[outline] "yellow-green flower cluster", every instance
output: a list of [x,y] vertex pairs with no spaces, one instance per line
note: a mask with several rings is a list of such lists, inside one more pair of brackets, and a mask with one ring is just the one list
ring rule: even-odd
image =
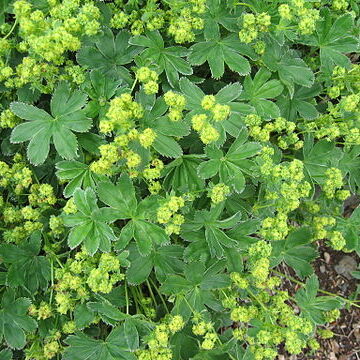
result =
[[45,343],[43,348],[43,352],[45,359],[51,359],[55,357],[56,355],[60,353],[61,349],[58,341],[50,341]]
[[186,102],[186,100],[184,96],[170,90],[164,94],[164,99],[165,103],[169,106],[169,111],[167,115],[171,121],[178,121],[182,119],[182,113],[185,108]]
[[140,143],[144,148],[148,148],[152,145],[156,138],[156,132],[150,128],[146,128],[139,134],[138,138]]
[[340,106],[344,111],[349,112],[354,112],[358,110],[358,108],[360,100],[360,94],[351,94],[342,98],[340,105]]
[[318,217],[314,217],[312,223],[312,224],[314,231],[314,238],[315,240],[322,239],[326,238],[330,232],[324,227],[333,227],[336,223],[336,222],[335,218],[331,217],[324,216],[320,216]]
[[38,308],[33,304],[30,306],[28,311],[30,315],[37,318],[37,320],[44,320],[53,316],[52,310],[50,304],[46,303],[47,302],[42,301],[39,306]]
[[325,313],[324,316],[325,321],[328,323],[334,322],[340,317],[341,313],[339,309],[334,309]]
[[[360,144],[360,134],[358,120],[349,116],[348,112],[352,112],[357,113],[360,99],[360,94],[351,94],[343,97],[340,102],[334,105],[332,102],[328,102],[328,108],[326,113],[322,114],[312,121],[304,124],[304,130],[312,132],[317,139],[325,138],[329,141],[332,141],[340,137],[345,137],[345,145],[347,148],[351,146]],[[345,80],[347,86],[352,86]],[[342,89],[345,85],[345,83],[341,84]],[[353,76],[359,76],[354,73]]]
[[114,164],[121,159],[120,153],[118,147],[113,143],[109,143],[111,144],[104,144],[99,147],[100,155],[102,156],[98,160],[91,163],[90,168],[91,171],[97,174],[109,174]]
[[108,6],[113,8],[113,15],[110,21],[110,26],[117,29],[121,29],[127,26],[130,30],[133,35],[140,35],[147,29],[151,31],[158,30],[164,27],[164,26],[167,19],[166,15],[169,14],[163,10],[159,8],[159,5],[153,2],[148,2],[147,5],[139,8],[136,6],[137,10],[125,9],[121,2],[116,2]]
[[216,333],[212,323],[204,320],[202,319],[201,314],[195,314],[192,320],[193,322],[192,331],[194,335],[203,337],[200,347],[205,350],[212,350],[215,346],[215,344],[218,339],[218,337]]
[[343,184],[343,176],[341,170],[333,167],[328,169],[325,172],[325,179],[324,183],[322,187],[324,193],[326,197],[330,199],[334,198],[336,193],[336,189],[342,188]]
[[[264,147],[262,153],[258,156],[262,163],[260,169],[268,184],[265,195],[265,201],[269,202],[269,206],[274,206],[278,214],[273,218],[269,217],[263,220],[262,225],[261,233],[266,239],[275,240],[280,240],[284,239],[288,232],[287,221],[287,214],[299,207],[301,203],[301,199],[305,198],[310,194],[311,186],[304,178],[304,165],[302,161],[295,159],[290,162],[285,162],[277,165],[273,164],[271,156],[273,153],[273,149],[269,147]],[[255,204],[254,210],[257,209]]]
[[258,161],[260,166],[260,173],[264,176],[271,176],[273,169],[274,165],[273,158],[275,152],[273,148],[269,146],[263,146],[257,158]]
[[201,141],[205,144],[208,144],[217,141],[220,135],[217,129],[213,126],[211,122],[217,122],[226,120],[229,116],[231,110],[229,106],[216,103],[216,99],[214,95],[205,95],[202,100],[201,105],[206,112],[198,114],[192,116],[191,120],[192,124],[192,128],[199,133]]
[[338,251],[343,250],[346,245],[346,241],[341,232],[339,231],[332,231],[328,234],[329,238],[329,244],[333,249]]
[[30,193],[28,197],[29,204],[33,206],[46,207],[50,205],[54,205],[57,201],[53,188],[50,184],[33,184],[30,189]]
[[115,283],[119,281],[124,279],[124,275],[120,273],[120,262],[113,254],[105,253],[101,255],[98,267],[91,270],[87,280],[87,284],[92,291],[95,292],[110,293]]
[[90,296],[90,291],[97,292],[109,293],[112,289],[116,282],[124,279],[124,275],[120,273],[120,263],[117,257],[111,253],[97,254],[91,258],[84,250],[75,254],[75,259],[69,258],[63,268],[56,269],[55,274],[56,283],[55,288],[56,292],[55,299],[57,306],[57,311],[62,314],[66,314],[69,310],[72,311],[77,303],[86,299]]
[[287,235],[289,231],[289,229],[287,223],[287,219],[288,221],[287,215],[282,213],[278,213],[275,217],[269,217],[265,218],[262,222],[260,233],[265,239],[274,240],[283,240]]
[[328,89],[334,96],[328,95],[332,98],[340,97],[341,91],[348,89],[351,89],[354,93],[358,93],[360,90],[360,80],[359,82],[360,74],[360,64],[351,64],[351,68],[347,69],[339,66],[335,66],[332,72],[331,79],[334,85]]
[[185,323],[183,318],[179,315],[175,315],[169,317],[166,322],[158,324],[151,333],[146,341],[147,347],[146,349],[137,351],[136,353],[138,360],[169,360],[173,359],[173,354],[171,348],[170,341],[170,337],[174,334],[179,331],[184,327]]
[[115,130],[119,130],[122,132],[126,132],[134,126],[134,119],[140,119],[143,115],[143,107],[138,102],[134,101],[130,93],[124,93],[117,97],[113,98],[110,102],[110,106],[106,114],[106,120],[100,120],[100,131],[103,133],[109,133]]
[[299,33],[303,35],[307,35],[312,34],[315,30],[316,22],[320,19],[319,10],[313,9],[309,3],[304,0],[292,0],[291,2],[279,5],[278,11],[281,19],[279,25],[281,29],[282,26],[286,26],[292,23],[296,24]]
[[7,110],[2,111],[0,115],[0,128],[12,128],[16,126],[20,121],[20,119],[15,116],[10,109],[5,109]]
[[259,288],[264,288],[268,286],[266,282],[268,278],[270,269],[269,271],[270,262],[269,258],[271,254],[272,248],[270,244],[262,240],[261,240],[251,245],[248,249],[248,254],[249,258],[248,261],[247,266],[254,282],[255,286]]
[[149,318],[151,319],[155,319],[157,314],[156,309],[154,306],[153,301],[151,297],[144,297],[140,300],[141,302],[141,306],[143,310],[144,315]]
[[86,78],[84,69],[78,65],[74,65],[72,61],[68,60],[65,67],[64,68],[65,74],[59,77],[62,81],[62,79],[70,81],[78,85],[83,84]]
[[319,216],[313,218],[311,223],[313,230],[313,240],[327,239],[330,246],[335,250],[342,250],[346,244],[346,240],[341,232],[333,229],[336,224],[335,218],[326,216]]
[[32,11],[32,4],[24,0],[18,0],[13,5],[16,18],[19,24],[21,36],[31,52],[50,62],[57,64],[61,64],[65,61],[64,53],[68,51],[77,51],[81,46],[80,40],[83,35],[94,35],[98,32],[100,25],[99,21],[100,15],[99,9],[91,2],[85,2],[82,6],[80,1],[66,0],[60,3],[53,1],[49,1],[50,11],[46,14],[40,10],[36,10]]
[[68,321],[63,325],[62,329],[63,333],[68,334],[74,333],[76,330],[76,325],[75,321]]
[[231,188],[223,183],[220,183],[215,185],[209,190],[209,196],[211,199],[211,201],[213,204],[217,204],[225,200],[227,196],[231,193],[230,189]]
[[66,214],[75,214],[78,210],[76,206],[73,198],[70,198],[66,203],[64,207],[63,208],[63,212]]
[[113,28],[117,29],[121,29],[125,27],[128,24],[129,20],[129,16],[123,11],[119,11],[114,14],[113,15],[110,21],[110,26]]
[[336,10],[337,11],[345,11],[348,7],[349,5],[347,1],[345,0],[333,0],[332,3],[332,9]]
[[334,333],[329,329],[318,329],[317,332],[319,336],[323,339],[330,339],[334,337]]
[[264,12],[255,15],[251,13],[244,13],[242,19],[242,27],[239,33],[239,37],[241,41],[245,43],[249,43],[253,41],[258,37],[260,33],[268,31],[271,24],[271,16]]
[[[132,176],[136,176],[139,174],[134,170],[141,162],[141,156],[137,153],[128,147],[129,143],[133,141],[138,141],[143,148],[148,148],[152,145],[156,138],[156,132],[150,128],[146,128],[140,132],[135,128],[131,128],[127,133],[124,133],[115,137],[112,143],[100,146],[99,148],[101,156],[100,159],[94,162],[90,165],[90,169],[94,172],[100,174],[108,174],[111,169],[116,162],[122,159],[126,161],[126,164],[129,169]],[[107,125],[110,122],[106,121]]]
[[287,120],[281,117],[276,118],[273,122],[267,122],[263,127],[261,117],[255,114],[248,114],[244,119],[245,124],[249,127],[249,134],[256,140],[262,142],[268,142],[270,139],[272,131],[280,134],[277,138],[277,142],[278,146],[282,149],[287,149],[293,145],[296,150],[301,148],[303,145],[303,141],[300,140],[298,136],[295,132],[296,126],[294,122]]
[[[42,229],[43,225],[39,220],[41,213],[39,209],[35,209],[30,206],[25,206],[21,209],[17,209],[9,203],[4,203],[3,199],[1,198],[2,215],[2,219],[1,219],[6,227],[6,229],[3,233],[3,237],[4,241],[9,242],[19,243],[25,239],[35,231]],[[11,225],[16,225],[12,228]]]
[[185,204],[184,198],[175,196],[171,196],[169,200],[168,200],[162,205],[158,208],[157,213],[157,221],[161,224],[166,224],[165,229],[166,233],[170,235],[174,233],[179,235],[181,226],[185,220],[183,215],[177,213]]
[[[271,295],[266,291],[262,290],[255,295],[252,291],[249,295],[252,301],[247,305],[243,305],[237,306],[231,310],[230,319],[236,323],[241,323],[238,328],[233,329],[233,337],[237,340],[249,344],[249,348],[255,359],[275,359],[278,353],[277,350],[278,346],[283,343],[287,351],[292,354],[298,354],[306,347],[308,338],[312,335],[314,329],[312,324],[309,320],[294,314],[293,308],[285,302],[290,298],[287,292],[277,290],[273,290]],[[247,328],[251,327],[250,323],[252,319],[256,319],[261,322],[264,318],[262,329],[257,332],[247,332]]]
[[[19,64],[18,64],[14,70],[11,69],[11,77],[9,74],[5,77],[1,78],[0,75],[0,81],[4,81],[5,86],[9,88],[19,88],[27,84],[31,84],[34,88],[44,93],[51,93],[53,90],[58,79],[59,69],[58,67],[44,61],[39,60],[29,56],[25,56]],[[19,51],[24,52],[28,50],[19,49]]]
[[169,21],[168,33],[173,36],[176,43],[180,43],[191,42],[195,40],[195,31],[203,29],[204,25],[203,19],[196,15],[205,13],[205,8],[206,0],[192,0],[185,3],[189,4],[189,7],[181,9],[178,13],[174,13],[171,17]]
[[57,216],[51,215],[49,221],[49,227],[51,230],[50,234],[56,238],[59,238],[62,233],[63,233],[65,229],[64,227],[64,223],[62,218]]
[[144,89],[145,93],[149,95],[157,93],[159,88],[157,83],[158,79],[158,74],[154,71],[147,67],[140,67],[136,72],[136,77],[138,81],[144,84]]
[[161,186],[160,182],[156,180],[156,179],[160,178],[162,169],[164,168],[164,166],[163,162],[159,159],[155,159],[151,161],[151,162],[143,171],[142,173],[143,177],[147,180],[148,184],[148,188],[151,194],[157,194],[161,190]]
[[10,166],[6,163],[0,160],[0,186],[5,188],[10,187],[14,189],[15,194],[19,195],[32,184],[32,173],[30,169],[24,163],[20,161],[16,161]]

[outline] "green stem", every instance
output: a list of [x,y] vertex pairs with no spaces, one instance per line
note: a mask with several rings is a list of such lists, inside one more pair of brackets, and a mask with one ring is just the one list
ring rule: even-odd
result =
[[136,286],[135,289],[136,290],[139,301],[139,304],[143,310],[143,313],[146,314],[146,307],[143,302],[142,300],[144,299],[143,292],[142,294],[141,288],[140,286]]
[[3,38],[5,40],[6,39],[11,35],[15,28],[18,23],[18,19],[16,19],[12,27],[7,35]]
[[155,305],[156,308],[157,306],[157,302],[151,287],[151,285],[148,280],[147,278],[146,283],[149,290],[150,295]]
[[51,265],[51,289],[49,303],[51,306],[53,296],[54,286],[54,272],[53,259],[50,259]]
[[126,307],[126,314],[129,315],[129,300],[128,291],[127,282],[125,281],[124,285],[125,291]]
[[233,4],[236,6],[244,6],[248,7],[256,13],[256,12],[255,8],[251,5],[243,2],[241,2]]
[[136,293],[134,289],[134,287],[130,287],[131,292],[133,296],[136,310],[136,314],[137,313],[141,312],[139,310],[138,301]]
[[[333,293],[323,290],[319,289],[318,292],[325,294],[329,296],[336,297],[341,299],[345,302],[353,306],[360,308],[360,305],[356,304],[356,301],[352,301],[341,296],[337,294]],[[306,284],[298,280],[291,276],[289,276],[278,271],[273,269],[272,272],[280,276],[284,277],[293,282],[297,284],[302,286],[306,286]]]
[[137,79],[136,77],[135,79],[130,90],[130,93],[132,93],[136,85],[138,80]]
[[159,296],[161,301],[164,306],[165,309],[168,314],[170,313],[166,303],[160,291],[153,280],[149,277],[149,280],[151,284],[155,289]]

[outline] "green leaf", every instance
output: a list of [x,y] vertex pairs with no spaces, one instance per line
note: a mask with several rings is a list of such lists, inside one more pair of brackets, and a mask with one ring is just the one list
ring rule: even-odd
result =
[[109,28],[104,28],[102,34],[96,36],[90,45],[84,45],[79,51],[77,55],[77,60],[80,65],[93,69],[98,70],[105,74],[109,74],[121,79],[130,85],[133,81],[129,71],[124,65],[132,62],[135,56],[139,53],[140,49],[129,44],[130,34],[126,31],[121,31],[115,36]]
[[330,296],[322,296],[318,297],[316,296],[319,289],[319,284],[318,279],[316,275],[312,275],[306,282],[306,286],[296,292],[295,297],[297,303],[301,310],[304,315],[315,323],[320,325],[325,323],[324,312],[335,309],[341,308],[342,302],[338,298]]
[[300,278],[307,277],[313,273],[313,269],[310,263],[317,257],[318,253],[310,243],[311,242],[312,234],[308,228],[303,227],[292,232],[288,236],[286,240],[274,242],[272,256],[276,258],[276,259],[272,266],[278,265],[281,261],[285,261],[287,265],[292,267]]
[[152,250],[153,244],[162,245],[169,243],[169,238],[164,229],[156,225],[143,220],[138,220],[134,222],[134,237],[136,241],[139,252],[142,256],[148,256]]
[[261,68],[256,74],[252,80],[250,76],[246,76],[243,86],[244,88],[241,94],[239,99],[247,101],[255,108],[258,114],[266,119],[279,117],[280,111],[276,104],[268,99],[274,98],[280,95],[283,90],[283,86],[277,79],[269,80],[271,76],[271,72],[265,69],[266,68]]
[[155,150],[162,155],[166,157],[173,158],[178,158],[182,156],[183,152],[182,153],[182,149],[180,146],[172,137],[166,136],[162,134],[157,134],[155,140],[152,145]]
[[126,273],[127,280],[130,284],[135,285],[141,284],[147,279],[150,274],[153,267],[153,258],[151,255],[147,256],[141,256],[137,251],[137,256],[132,259],[130,256],[130,260],[131,264]]
[[75,335],[71,335],[65,339],[65,343],[70,346],[65,348],[63,355],[63,360],[85,360],[93,358],[99,360],[136,360],[136,356],[131,353],[127,343],[126,344],[125,336],[124,325],[114,328],[105,341],[92,338],[81,332],[76,333]]
[[221,258],[223,256],[224,252],[224,247],[235,247],[237,244],[237,242],[229,237],[222,231],[214,227],[208,226],[205,229],[205,237],[209,247],[210,252],[213,257]]
[[11,111],[17,116],[22,119],[30,121],[36,121],[36,122],[40,121],[47,122],[53,119],[52,118],[46,111],[45,111],[34,106],[19,102],[13,102],[10,106]]
[[192,285],[191,282],[184,278],[180,276],[176,275],[171,275],[167,277],[167,278],[160,288],[162,293],[170,295],[173,294],[178,294],[186,291],[190,289],[191,289]]
[[74,315],[74,320],[76,324],[77,328],[82,329],[90,325],[93,320],[94,320],[95,316],[94,312],[89,309],[86,304],[79,304],[75,306]]
[[165,47],[161,34],[157,31],[149,31],[144,34],[130,38],[130,44],[146,48],[141,53],[139,56],[143,63],[153,63],[157,65],[157,70],[160,74],[165,71],[166,76],[170,86],[175,87],[177,86],[179,79],[179,73],[183,75],[191,75],[193,71],[190,65],[183,58],[188,54],[188,50],[184,47],[178,46]]
[[65,82],[61,82],[58,86],[54,92],[50,103],[51,109],[51,113],[54,118],[62,116],[63,117],[69,115],[73,116],[85,106],[87,101],[87,95],[78,90],[71,91],[69,84]]
[[33,293],[37,291],[39,288],[44,289],[46,288],[50,279],[50,262],[45,256],[38,256],[41,250],[41,235],[38,231],[33,233],[28,241],[23,241],[20,245],[6,244],[0,244],[0,256],[8,269],[6,280],[7,284],[12,287],[23,286]]
[[105,323],[115,326],[117,322],[125,319],[129,316],[120,311],[117,307],[113,305],[107,300],[103,297],[97,295],[96,297],[100,300],[97,302],[89,302],[86,304],[87,308],[96,313],[100,316]]
[[[324,178],[324,174],[327,169],[329,164],[332,159],[336,158],[336,151],[335,144],[326,140],[321,140],[311,147],[309,146],[309,151],[305,152],[307,148],[304,146],[303,152],[304,154],[304,167],[308,173],[311,178],[318,183],[322,183],[322,179]],[[307,143],[311,140],[306,140]]]
[[179,83],[181,91],[186,98],[186,102],[189,109],[191,109],[195,107],[199,107],[203,98],[205,94],[202,90],[188,79],[184,77],[182,78],[181,78]]
[[99,182],[105,180],[105,177],[94,173],[90,170],[89,166],[83,163],[76,161],[61,161],[56,164],[56,174],[59,179],[69,181],[69,182],[64,189],[63,193],[65,197],[69,197],[73,195],[77,187],[81,188],[85,188],[89,186],[94,189]]
[[356,251],[360,255],[360,206],[357,206],[355,210],[354,210],[349,218],[341,217],[337,219],[335,230],[340,231],[343,235],[346,240],[346,248],[352,251]]
[[208,161],[206,161],[201,163],[198,168],[197,171],[200,177],[204,179],[210,178],[214,176],[218,173],[220,168],[221,162],[219,159],[212,159]]
[[82,224],[75,227],[71,230],[68,236],[68,244],[71,249],[73,249],[83,243],[86,238],[88,237],[92,238],[93,236],[93,224],[91,221],[87,221]]
[[230,10],[223,1],[216,0],[212,0],[207,2],[207,9],[202,16],[204,20],[204,35],[206,40],[215,39],[219,38],[220,32],[220,25],[226,29],[235,33],[238,29],[237,22],[237,18],[236,14],[231,12]]
[[0,360],[12,360],[13,358],[13,354],[11,350],[9,349],[5,349],[1,351],[0,352]]
[[50,151],[50,142],[52,138],[56,150],[60,156],[66,159],[72,159],[77,156],[78,144],[77,139],[73,132],[85,132],[91,127],[92,121],[86,117],[83,109],[86,104],[87,95],[77,90],[71,91],[69,83],[60,82],[53,95],[51,101],[51,106],[52,116],[43,110],[30,105],[16,102],[11,103],[11,108],[14,113],[21,118],[31,122],[20,124],[13,129],[10,139],[12,143],[18,143],[30,141],[27,150],[28,159],[35,165],[44,163]]
[[292,99],[288,94],[284,94],[278,99],[277,103],[281,111],[282,116],[291,121],[295,121],[298,115],[306,119],[312,119],[318,117],[318,112],[316,108],[316,103],[314,99],[320,93],[321,89],[320,84],[314,84],[311,88],[301,87],[295,87],[294,92]]
[[168,275],[182,272],[184,263],[182,262],[183,248],[177,245],[167,245],[159,247],[146,257],[142,257],[136,247],[132,245],[129,246],[130,254],[129,259],[131,264],[126,273],[128,282],[137,285],[143,282],[147,279],[153,268],[155,268],[156,276],[160,281],[164,281]]
[[232,70],[242,75],[246,75],[250,73],[250,65],[247,59],[243,55],[253,54],[250,47],[243,44],[239,48],[239,41],[236,35],[232,34],[222,40],[218,35],[216,38],[203,42],[197,43],[190,48],[191,52],[188,58],[192,65],[201,65],[207,61],[211,71],[212,77],[216,79],[223,76],[225,68],[224,63]]
[[332,69],[336,65],[347,68],[350,68],[350,59],[344,54],[358,51],[359,44],[358,39],[352,35],[352,29],[354,25],[353,17],[350,13],[346,13],[340,16],[333,17],[329,9],[325,8],[323,10],[323,17],[321,21],[319,21],[316,29],[316,33],[303,41],[305,44],[318,47],[320,50],[320,56],[321,66],[328,71]]
[[21,297],[16,299],[13,290],[9,289],[3,294],[2,301],[2,306],[0,312],[0,324],[2,325],[0,328],[0,339],[5,338],[5,341],[10,348],[21,349],[26,345],[26,339],[25,332],[31,332],[35,330],[37,326],[36,321],[26,314],[31,303],[29,299]]
[[202,189],[204,185],[204,181],[200,179],[197,173],[197,168],[200,162],[200,160],[193,158],[186,157],[182,157],[177,159],[169,164],[164,171],[165,179],[163,184],[165,189],[169,190],[173,188],[179,191],[194,191]]
[[311,87],[314,82],[314,75],[311,70],[301,58],[297,57],[295,52],[291,50],[285,49],[277,41],[272,41],[271,43],[267,44],[266,51],[263,58],[266,66],[272,71],[278,72],[279,78],[289,89],[290,97],[292,97],[294,93],[294,84],[296,84],[307,87]]
[[129,221],[121,230],[121,232],[119,238],[113,247],[117,250],[121,250],[125,248],[129,243],[134,236],[134,225],[133,221]]
[[135,351],[139,346],[139,335],[136,327],[133,320],[130,318],[124,322],[124,328],[125,340],[130,351]]
[[132,183],[130,178],[126,175],[122,175],[119,179],[117,186],[109,182],[104,182],[100,183],[98,187],[98,191],[99,199],[107,205],[116,210],[116,219],[127,219],[132,217],[134,213],[137,206],[137,201],[135,195],[135,191]]
[[74,201],[78,211],[76,214],[68,215],[63,215],[63,218],[65,226],[72,227],[68,237],[68,246],[72,249],[83,243],[87,251],[92,255],[100,248],[101,251],[106,252],[110,251],[111,245],[111,241],[115,241],[116,237],[112,229],[107,223],[114,221],[114,216],[112,210],[109,208],[98,208],[96,194],[91,188],[87,188],[85,191],[77,188],[74,193]]

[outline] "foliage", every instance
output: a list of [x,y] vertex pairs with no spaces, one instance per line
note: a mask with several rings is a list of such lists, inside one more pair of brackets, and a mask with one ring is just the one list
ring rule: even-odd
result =
[[81,0],[2,0],[0,6],[0,285],[0,359],[129,360],[186,360],[191,359],[272,360],[279,354],[313,356],[320,346],[318,340],[332,336],[328,323],[335,321],[344,305],[359,307],[356,291],[349,299],[323,290],[313,268],[322,247],[360,255],[360,206],[349,213],[347,203],[358,197],[360,185],[360,89],[359,40],[360,8],[357,0],[269,0],[113,1]]

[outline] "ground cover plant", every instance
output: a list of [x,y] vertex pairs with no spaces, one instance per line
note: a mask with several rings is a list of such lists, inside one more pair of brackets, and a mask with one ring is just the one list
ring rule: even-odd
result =
[[[327,325],[335,322],[342,309],[360,308],[356,290],[349,298],[322,290],[313,268],[321,246],[356,257],[360,252],[360,207],[344,217],[344,204],[360,192],[360,131],[359,0],[243,0],[111,0],[1,0],[0,5],[0,164],[1,214],[0,275],[1,293],[0,320],[0,359],[129,360],[211,359],[264,360],[305,353],[309,359],[317,356],[321,339],[334,336]],[[360,271],[352,271],[352,276],[359,279]],[[297,285],[289,289],[284,282]]]

